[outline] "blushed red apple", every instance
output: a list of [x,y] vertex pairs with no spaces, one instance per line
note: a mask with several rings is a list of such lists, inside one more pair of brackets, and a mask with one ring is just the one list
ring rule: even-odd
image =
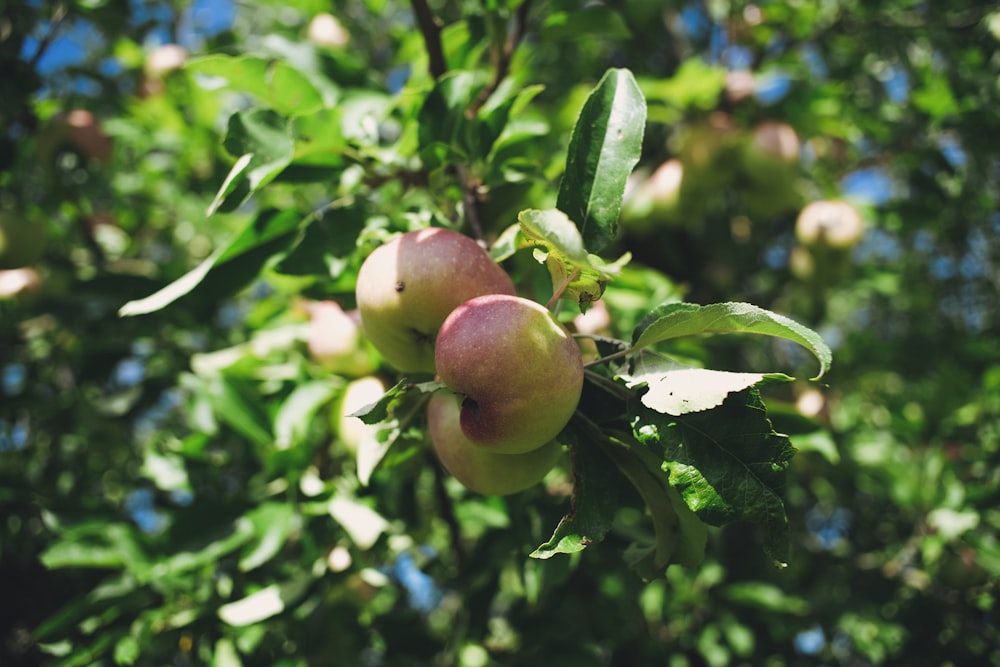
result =
[[474,298],[455,308],[440,327],[435,350],[437,372],[442,382],[463,397],[460,414],[461,431],[469,441],[487,451],[506,454],[520,454],[540,448],[556,438],[576,409],[582,391],[583,373],[582,355],[576,341],[548,310],[534,301],[511,295],[487,295]]
[[438,329],[452,310],[471,298],[488,294],[515,294],[512,278],[473,239],[458,232],[441,228],[428,228],[403,234],[373,251],[359,270],[356,289],[357,304],[366,336],[388,363],[403,372],[435,372],[434,347]]
[[559,459],[562,449],[558,442],[552,441],[527,453],[517,454],[501,454],[488,451],[471,443],[462,431],[461,424],[462,399],[450,391],[439,391],[432,396],[428,404],[428,415],[429,433],[436,455],[443,466],[449,473],[470,490],[486,495],[506,495],[522,491],[540,482]]

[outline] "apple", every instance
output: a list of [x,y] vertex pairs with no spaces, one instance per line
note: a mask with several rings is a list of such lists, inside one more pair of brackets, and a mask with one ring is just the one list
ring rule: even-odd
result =
[[583,380],[583,366],[580,348],[565,328],[541,304],[516,296],[496,294],[473,298],[454,309],[441,326],[435,348],[435,360],[440,381],[463,397],[460,418],[461,431],[474,444],[494,453],[519,454],[538,449],[555,438],[569,421],[579,402]]
[[83,109],[73,109],[55,115],[49,122],[39,141],[39,153],[43,159],[50,159],[67,147],[100,164],[106,164],[111,161],[113,146],[112,141],[104,132],[98,120],[91,111]]
[[681,161],[675,158],[664,162],[646,178],[642,172],[636,171],[624,197],[621,215],[622,226],[627,230],[639,233],[654,231],[663,222],[675,222],[683,220],[681,190],[684,174],[684,167]]
[[777,121],[764,121],[755,126],[741,151],[741,169],[745,184],[740,196],[751,217],[766,218],[794,210],[801,205],[801,198],[796,186],[796,179],[800,156],[801,144],[798,134],[790,124]]
[[2,210],[0,214],[0,269],[13,269],[28,266],[38,261],[44,252],[46,244],[45,227],[36,221],[25,220],[12,210]]
[[344,311],[339,304],[333,301],[310,302],[306,307],[310,317],[306,333],[308,350],[312,358],[323,367],[335,373],[357,377],[366,375],[375,371],[377,366],[374,356],[363,335],[359,319]]
[[822,247],[837,250],[848,250],[860,240],[863,234],[863,221],[860,212],[851,204],[842,200],[822,200],[811,202],[801,211],[796,221],[795,234],[797,239],[803,246],[811,248]]
[[377,438],[379,426],[366,424],[359,418],[350,416],[356,411],[379,400],[384,395],[388,388],[383,380],[376,376],[368,376],[349,381],[334,407],[334,427],[341,441],[349,452],[354,455],[368,443]]
[[328,13],[320,13],[313,17],[307,28],[307,37],[310,41],[318,46],[332,48],[343,48],[350,42],[350,34],[335,16]]
[[464,434],[461,425],[462,399],[450,391],[438,391],[431,398],[427,407],[429,433],[434,450],[443,467],[468,489],[484,495],[506,495],[522,491],[540,482],[558,461],[562,451],[560,444],[554,440],[529,452],[520,454],[501,454],[485,450],[471,443]]
[[31,294],[38,291],[42,281],[40,273],[33,267],[23,267],[19,268],[0,270],[0,300]]
[[752,71],[744,69],[734,70],[726,72],[724,93],[727,100],[733,104],[740,102],[752,96],[756,87],[755,75]]
[[455,307],[474,297],[487,294],[515,294],[512,279],[474,240],[458,232],[441,228],[428,228],[406,233],[375,249],[362,264],[357,277],[356,296],[363,329],[368,339],[390,365],[403,372],[435,372],[434,343],[440,326]]
[[153,49],[146,57],[144,65],[144,70],[147,76],[157,79],[161,79],[170,72],[181,69],[187,59],[188,54],[185,48],[176,44],[164,44]]
[[686,127],[673,138],[671,142],[678,158],[684,164],[685,190],[694,193],[709,195],[717,188],[727,186],[736,170],[739,148],[745,137],[731,116],[723,112],[715,111],[704,120]]

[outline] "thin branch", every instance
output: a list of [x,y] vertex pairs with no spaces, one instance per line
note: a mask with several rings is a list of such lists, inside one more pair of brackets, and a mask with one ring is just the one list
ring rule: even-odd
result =
[[411,3],[418,26],[423,36],[429,59],[429,72],[435,80],[439,78],[448,70],[440,37],[441,27],[438,19],[433,13],[425,0],[412,0]]
[[65,18],[68,12],[66,7],[63,3],[58,3],[55,8],[46,33],[40,41],[38,47],[29,64],[31,69],[35,69],[44,54],[55,39],[60,25]]
[[480,241],[485,241],[485,236],[480,219],[478,207],[479,202],[478,195],[479,184],[471,176],[468,167],[464,164],[458,164],[456,167],[459,180],[461,186],[464,217],[474,238]]

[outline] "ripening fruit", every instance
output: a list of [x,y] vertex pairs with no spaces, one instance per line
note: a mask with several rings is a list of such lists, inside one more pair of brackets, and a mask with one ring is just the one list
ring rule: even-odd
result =
[[795,234],[797,239],[803,246],[811,248],[820,247],[843,250],[851,249],[863,236],[863,222],[861,214],[853,205],[841,200],[822,200],[812,202],[801,211],[796,221]]
[[81,109],[74,109],[58,114],[51,119],[39,141],[39,153],[43,160],[51,159],[67,147],[98,163],[105,164],[111,161],[113,147],[112,140],[104,132],[98,120],[91,111]]
[[663,224],[683,221],[682,202],[682,184],[684,176],[684,166],[679,159],[669,159],[663,163],[646,178],[639,172],[635,172],[635,179],[624,199],[621,214],[621,223],[627,230],[640,233],[654,230]]
[[370,254],[359,270],[356,288],[357,303],[366,336],[388,363],[403,372],[435,372],[434,343],[440,326],[455,307],[474,297],[489,294],[515,294],[515,288],[509,276],[473,239],[455,231],[439,228],[429,228],[406,233],[379,247]]
[[460,417],[462,409],[460,397],[448,391],[439,391],[432,396],[427,408],[430,439],[437,456],[444,468],[466,487],[473,491],[486,495],[506,495],[522,491],[540,482],[559,459],[562,449],[558,442],[552,441],[527,453],[517,454],[501,454],[488,451],[471,443],[461,430]]
[[144,69],[147,76],[154,78],[160,78],[173,71],[181,69],[186,61],[188,54],[185,48],[176,44],[163,44],[150,51],[145,60]]
[[488,451],[506,454],[519,454],[537,449],[555,439],[569,421],[579,402],[583,380],[583,366],[580,348],[565,328],[540,304],[520,297],[505,295],[488,295],[472,299],[455,308],[442,325],[438,336],[435,355],[438,374],[442,382],[462,397],[460,420],[461,430],[470,442]]
[[741,169],[746,184],[740,196],[751,217],[770,217],[794,210],[801,205],[801,197],[797,188],[797,173],[800,157],[801,143],[797,132],[787,123],[775,121],[764,121],[753,129],[741,152]]
[[359,319],[343,311],[339,304],[333,301],[321,301],[307,304],[310,319],[307,329],[307,346],[312,358],[326,369],[338,374],[357,377],[369,374],[376,370],[377,365],[362,333]]
[[14,211],[6,210],[0,212],[0,269],[13,269],[28,266],[38,261],[44,252],[46,244],[46,238],[44,226],[35,221],[25,220]]
[[347,46],[350,40],[350,34],[335,16],[328,13],[322,13],[316,15],[311,21],[307,29],[307,38],[317,46],[333,48],[341,48]]

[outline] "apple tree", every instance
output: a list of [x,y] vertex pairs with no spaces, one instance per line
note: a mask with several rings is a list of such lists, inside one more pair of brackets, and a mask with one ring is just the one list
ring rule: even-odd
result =
[[0,172],[0,590],[0,663],[68,665],[352,665],[909,664],[933,655],[941,663],[1000,664],[995,604],[1000,563],[1000,527],[995,510],[1000,374],[995,332],[998,120],[993,116],[1000,15],[972,2],[941,9],[893,1],[807,6],[779,3],[455,1],[125,3],[77,1],[4,8],[0,61],[20,75],[4,82]]

